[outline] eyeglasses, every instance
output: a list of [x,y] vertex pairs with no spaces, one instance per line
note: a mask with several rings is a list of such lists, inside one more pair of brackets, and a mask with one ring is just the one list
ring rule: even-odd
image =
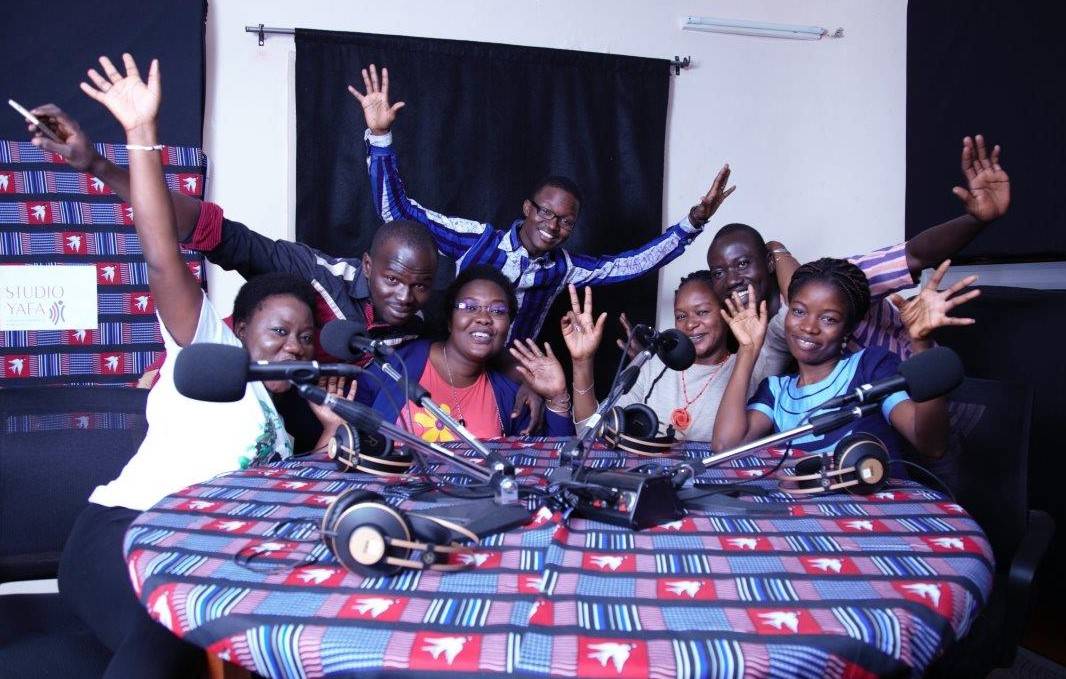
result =
[[529,202],[537,209],[537,215],[541,221],[548,222],[556,219],[561,229],[568,231],[572,230],[576,224],[576,217],[561,217],[549,208],[540,205],[531,198],[528,198]]
[[510,310],[506,304],[498,303],[493,303],[486,305],[479,305],[476,301],[469,299],[457,301],[453,306],[454,309],[471,314],[486,312],[492,316],[497,317],[509,316]]

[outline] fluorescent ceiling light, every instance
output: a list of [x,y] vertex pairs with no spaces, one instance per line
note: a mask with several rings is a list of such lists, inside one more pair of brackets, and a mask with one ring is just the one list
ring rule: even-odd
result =
[[843,38],[843,29],[839,28],[832,33],[823,27],[769,23],[734,19],[725,19],[709,17],[687,16],[682,26],[683,30],[690,30],[767,37],[807,40],[816,40],[826,37]]

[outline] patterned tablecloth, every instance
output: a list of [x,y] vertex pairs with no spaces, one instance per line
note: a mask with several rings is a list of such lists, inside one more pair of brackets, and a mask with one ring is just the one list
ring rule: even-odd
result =
[[[474,554],[463,557],[470,568],[456,573],[410,571],[391,577],[365,578],[342,569],[318,540],[316,523],[334,497],[351,486],[382,488],[372,477],[339,473],[327,459],[302,460],[227,474],[172,495],[136,520],[126,535],[126,557],[137,594],[154,617],[186,639],[258,673],[272,677],[499,673],[563,676],[695,677],[784,676],[837,677],[920,674],[943,649],[966,632],[990,593],[993,571],[991,549],[981,530],[963,509],[938,493],[908,482],[895,482],[883,492],[866,497],[837,494],[794,500],[776,493],[757,502],[786,509],[771,517],[695,511],[680,521],[638,532],[541,510],[529,525],[486,539]],[[539,481],[538,472],[557,463],[556,441],[495,443],[520,469],[524,483]],[[753,478],[776,462],[772,451],[706,473],[710,480]],[[595,465],[618,465],[620,454],[596,450]],[[256,553],[250,568],[236,562],[237,553]],[[388,496],[400,499],[406,485],[385,486]],[[289,523],[275,536],[279,522],[304,516],[314,521]],[[425,507],[408,499],[404,507]],[[773,481],[753,481],[769,489]]]

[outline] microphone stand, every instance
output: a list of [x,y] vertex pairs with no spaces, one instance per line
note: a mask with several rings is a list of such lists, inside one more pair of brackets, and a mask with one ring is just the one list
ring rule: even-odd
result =
[[514,466],[495,451],[488,448],[461,423],[456,420],[431,398],[430,393],[418,383],[407,380],[393,367],[386,358],[377,351],[372,351],[372,356],[383,372],[405,390],[408,399],[431,413],[461,440],[480,454],[492,469],[490,482],[496,492],[495,499],[498,504],[509,504],[518,502],[518,484],[516,479]]
[[728,450],[711,455],[701,460],[687,461],[679,463],[674,481],[676,487],[680,487],[709,468],[735,458],[739,458],[780,443],[788,442],[808,434],[821,435],[876,412],[880,407],[880,403],[888,394],[875,400],[811,417],[808,423],[792,429],[774,433]]
[[491,482],[495,475],[483,467],[443,447],[423,440],[417,436],[394,424],[386,421],[373,409],[363,404],[336,397],[317,386],[293,383],[301,396],[314,403],[327,406],[335,413],[358,429],[378,432],[424,453],[430,453],[444,458],[472,476],[485,483]]
[[583,465],[591,446],[589,445],[605,415],[612,409],[619,399],[631,389],[639,374],[640,369],[654,354],[651,348],[646,348],[636,355],[615,381],[606,399],[600,403],[595,413],[587,419],[581,432],[569,440],[560,452],[560,461],[557,470],[559,476],[552,481],[568,481],[572,478],[576,478]]

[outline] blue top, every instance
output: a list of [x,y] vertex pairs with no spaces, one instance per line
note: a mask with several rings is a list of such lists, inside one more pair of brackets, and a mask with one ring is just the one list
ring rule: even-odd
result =
[[[804,425],[808,416],[816,414],[821,404],[832,398],[852,391],[862,385],[897,375],[900,360],[896,355],[878,347],[869,347],[843,357],[828,376],[815,384],[798,386],[798,374],[768,377],[762,381],[748,403],[748,409],[764,413],[772,422],[776,433]],[[792,441],[792,447],[812,453],[832,452],[837,442],[849,433],[862,432],[877,436],[885,445],[892,460],[901,459],[905,442],[889,421],[890,412],[899,404],[910,398],[905,391],[891,393],[882,403],[880,413],[867,416],[849,425],[819,436],[809,434]]]
[[407,196],[399,171],[391,133],[379,136],[370,135],[368,130],[366,135],[369,173],[375,203],[384,221],[408,219],[420,222],[428,227],[440,252],[456,260],[459,272],[475,265],[488,265],[502,272],[515,286],[518,308],[509,332],[508,343],[516,339],[537,337],[555,297],[571,283],[577,286],[607,285],[634,279],[659,268],[677,258],[702,230],[691,223],[687,217],[641,247],[614,255],[592,256],[577,254],[559,248],[533,258],[518,239],[521,220],[514,221],[508,229],[502,230],[478,221],[442,215],[426,208]]
[[[366,368],[366,372],[373,376],[369,379],[364,375],[360,377],[356,399],[371,406],[387,421],[395,423],[399,415],[396,406],[402,407],[406,400],[400,385],[383,373],[376,364]],[[505,436],[518,435],[529,423],[528,409],[517,418],[509,418],[520,385],[499,372],[488,369],[487,374],[500,413]],[[390,362],[402,373],[398,364],[401,360],[406,365],[410,379],[417,380],[421,378],[428,360],[431,344],[430,340],[420,339],[398,347]],[[569,436],[575,432],[572,416],[557,414],[546,408],[545,413],[546,436]],[[440,404],[440,398],[433,398]]]

